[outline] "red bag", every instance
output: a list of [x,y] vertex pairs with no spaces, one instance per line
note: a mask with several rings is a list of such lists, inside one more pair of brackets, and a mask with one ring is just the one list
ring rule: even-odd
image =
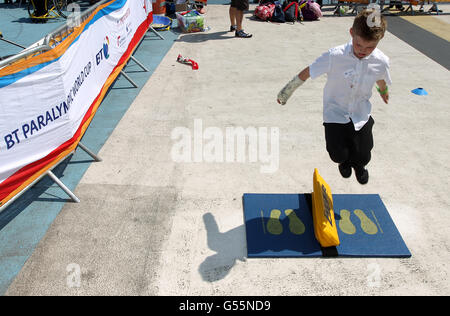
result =
[[263,21],[267,21],[270,20],[274,12],[275,8],[275,4],[271,3],[265,3],[267,4],[260,5],[256,7],[254,14],[256,17]]

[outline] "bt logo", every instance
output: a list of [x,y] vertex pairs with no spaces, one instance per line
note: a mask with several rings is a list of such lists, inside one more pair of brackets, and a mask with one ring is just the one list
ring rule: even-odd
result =
[[102,49],[97,53],[96,58],[96,62],[98,66],[103,59],[108,59],[110,55],[109,54],[109,44],[110,44],[108,36],[106,36]]

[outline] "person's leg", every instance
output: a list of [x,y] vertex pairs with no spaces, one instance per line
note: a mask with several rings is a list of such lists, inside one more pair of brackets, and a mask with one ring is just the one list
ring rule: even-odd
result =
[[236,26],[237,24],[235,35],[237,37],[244,38],[248,38],[252,37],[252,35],[244,32],[242,24],[243,24],[244,11],[249,9],[249,4],[248,0],[236,0]]
[[350,161],[350,150],[349,135],[352,131],[350,130],[353,128],[353,124],[354,123],[350,122],[346,124],[330,123],[324,123],[325,130],[325,134],[326,148],[332,161],[339,164],[339,170],[341,174],[344,178],[350,177],[352,171]]
[[242,10],[237,9],[236,12],[236,27],[237,25],[236,32],[242,30],[242,25],[244,13]]
[[40,17],[38,16],[43,16],[48,12],[45,0],[34,0],[35,8],[35,13],[34,11],[35,16]]
[[350,160],[352,165],[355,170],[355,174],[359,183],[364,184],[368,182],[369,176],[366,166],[370,162],[371,158],[371,151],[373,148],[373,138],[372,129],[374,124],[374,120],[371,116],[368,121],[361,130],[355,132],[353,139],[353,145],[350,151]]
[[230,25],[230,31],[235,31],[236,29],[237,22],[236,21],[236,13],[237,9],[233,6],[233,2],[235,1],[232,1],[232,4],[229,9]]
[[437,8],[437,4],[435,3],[433,3],[432,7],[428,10],[431,12],[441,12],[443,11]]

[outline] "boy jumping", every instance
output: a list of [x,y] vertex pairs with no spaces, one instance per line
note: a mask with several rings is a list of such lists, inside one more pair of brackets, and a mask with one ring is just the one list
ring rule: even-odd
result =
[[389,71],[389,58],[377,48],[378,43],[384,36],[387,24],[385,18],[378,13],[379,20],[373,20],[374,10],[364,10],[357,15],[350,30],[352,39],[349,43],[330,49],[319,57],[308,67],[304,69],[289,82],[278,94],[278,103],[284,105],[295,90],[299,87],[310,77],[314,79],[323,74],[327,74],[327,81],[324,88],[323,107],[323,116],[325,131],[326,148],[332,160],[338,164],[341,175],[345,178],[350,177],[354,168],[357,181],[361,184],[366,184],[370,178],[366,166],[370,162],[373,143],[372,128],[375,122],[371,116],[371,104],[369,100],[372,94],[372,88],[376,82],[382,99],[387,105],[389,98],[388,87],[391,83]]

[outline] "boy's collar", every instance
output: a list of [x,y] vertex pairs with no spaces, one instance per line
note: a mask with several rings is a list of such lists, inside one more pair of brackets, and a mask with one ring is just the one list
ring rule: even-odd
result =
[[345,50],[346,54],[359,60],[366,60],[370,58],[373,54],[375,50],[369,55],[362,58],[361,59],[355,56],[353,50],[353,45],[352,38],[348,43]]

